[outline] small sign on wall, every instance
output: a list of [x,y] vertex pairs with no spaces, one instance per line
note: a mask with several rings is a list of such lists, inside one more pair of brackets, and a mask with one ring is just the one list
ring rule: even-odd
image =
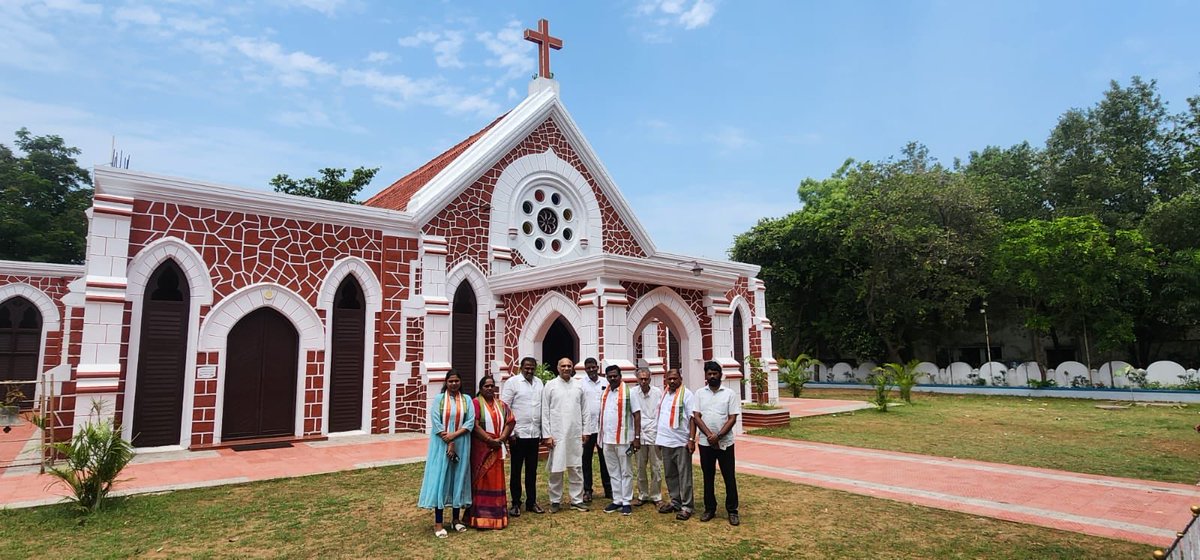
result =
[[206,366],[198,366],[196,373],[196,379],[201,380],[216,379],[217,367],[213,365],[208,365]]

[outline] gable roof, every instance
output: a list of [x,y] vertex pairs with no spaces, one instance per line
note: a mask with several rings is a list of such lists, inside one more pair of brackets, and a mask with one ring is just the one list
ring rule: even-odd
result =
[[508,114],[505,113],[480,130],[379,192],[363,203],[363,205],[405,211],[412,197],[440,172],[457,158],[489,130],[503,119]]
[[655,245],[627,202],[553,89],[547,88],[529,96],[510,111],[471,137],[440,155],[371,198],[364,204],[404,210],[412,214],[418,226],[429,221],[546,120],[553,119],[586,168],[645,254],[649,256],[656,254]]

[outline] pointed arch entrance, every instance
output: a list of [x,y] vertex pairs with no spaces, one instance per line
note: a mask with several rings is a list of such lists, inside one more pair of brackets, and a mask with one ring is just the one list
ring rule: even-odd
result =
[[[732,323],[733,337],[733,356],[738,365],[738,369],[745,374],[745,353],[744,334],[745,332],[743,319],[740,309],[735,309]],[[741,398],[746,399],[746,393],[745,383],[741,383]]]
[[0,381],[27,381],[28,383],[0,386],[0,399],[2,399],[10,388],[18,390],[25,396],[20,402],[20,409],[31,409],[36,390],[37,371],[39,361],[43,318],[36,305],[25,297],[17,296],[0,303]]
[[579,362],[579,338],[572,326],[560,315],[552,323],[546,333],[541,345],[541,351],[542,361],[547,364],[553,369],[557,366],[558,361],[565,357],[570,359],[574,364]]
[[684,384],[689,387],[699,387],[703,381],[701,366],[704,344],[699,321],[689,305],[679,294],[669,287],[659,287],[645,294],[630,306],[627,316],[628,333],[630,344],[651,324],[656,320],[660,325],[660,341],[666,348],[667,367],[676,366],[681,372]]
[[366,323],[366,308],[363,290],[353,274],[348,274],[338,287],[333,303],[330,348],[330,372],[328,428],[329,432],[344,432],[362,429],[363,422],[365,329]]
[[474,396],[477,385],[478,357],[478,307],[475,294],[469,282],[463,281],[459,285],[453,297],[451,324],[451,368],[460,375],[462,382],[462,391]]
[[299,332],[284,315],[270,307],[262,307],[247,314],[234,325],[227,338],[227,353],[222,424],[222,441],[257,438],[287,436],[295,434],[296,381],[299,346]]
[[152,273],[146,285],[141,314],[139,346],[133,410],[132,443],[138,447],[150,447],[180,444],[185,383],[190,301],[189,286],[181,269],[173,259],[167,259]]

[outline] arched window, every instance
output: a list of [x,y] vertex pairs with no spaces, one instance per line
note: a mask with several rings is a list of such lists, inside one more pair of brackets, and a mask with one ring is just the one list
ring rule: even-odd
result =
[[478,361],[478,325],[477,302],[474,292],[467,281],[462,281],[455,292],[452,309],[451,342],[451,368],[461,376],[462,384],[462,391],[473,395],[476,389]]
[[329,419],[328,432],[341,432],[362,429],[363,405],[365,396],[364,387],[364,365],[366,312],[363,292],[354,275],[347,275],[337,289],[332,312],[332,327],[330,352]]
[[18,390],[25,396],[21,401],[21,409],[27,409],[32,407],[36,389],[35,382],[38,376],[37,368],[41,347],[42,316],[35,305],[27,299],[17,296],[0,304],[0,381],[29,381],[18,385],[0,385],[0,399],[3,399],[10,389]]
[[138,448],[180,444],[190,304],[188,285],[180,268],[173,260],[167,259],[155,270],[146,285],[142,308],[136,381],[134,396],[132,441]]

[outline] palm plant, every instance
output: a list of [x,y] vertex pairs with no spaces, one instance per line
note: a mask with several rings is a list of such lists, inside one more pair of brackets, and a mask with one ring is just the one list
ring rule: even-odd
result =
[[881,412],[888,412],[888,396],[892,387],[895,385],[890,369],[885,367],[876,367],[868,378],[869,383],[874,387],[875,394],[870,402],[875,405],[877,410]]
[[64,462],[49,468],[48,472],[71,490],[70,499],[83,514],[90,514],[99,510],[121,471],[133,458],[134,452],[130,443],[122,439],[110,420],[104,420],[87,424],[68,442],[54,443],[54,450],[66,458]]
[[795,358],[781,360],[781,364],[783,371],[780,376],[783,381],[787,383],[792,393],[792,398],[799,398],[805,384],[811,380],[813,373],[813,368],[821,362],[805,353],[802,353]]
[[916,385],[918,373],[916,368],[920,362],[916,358],[904,364],[894,363],[887,363],[882,366],[887,372],[898,389],[902,400],[906,403],[911,404],[911,393],[912,387]]

